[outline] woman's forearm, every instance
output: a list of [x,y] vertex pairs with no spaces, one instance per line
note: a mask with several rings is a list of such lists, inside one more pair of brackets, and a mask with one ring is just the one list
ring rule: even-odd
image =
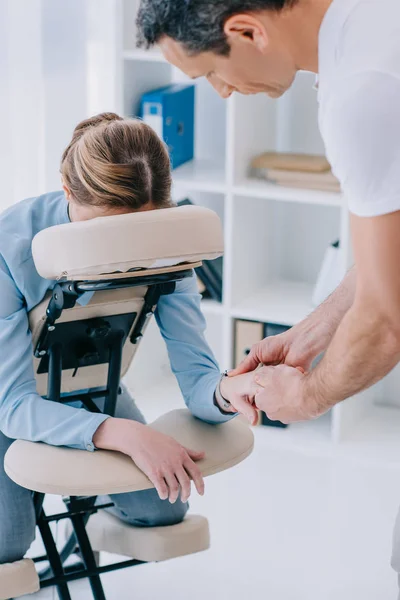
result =
[[132,420],[109,417],[97,429],[93,437],[93,442],[96,448],[117,451],[127,454],[131,454],[131,446],[137,432],[144,426],[140,423]]

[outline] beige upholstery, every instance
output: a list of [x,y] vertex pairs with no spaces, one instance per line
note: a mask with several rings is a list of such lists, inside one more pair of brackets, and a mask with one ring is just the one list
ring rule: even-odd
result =
[[54,279],[90,276],[104,273],[123,272],[139,268],[148,268],[194,262],[204,259],[213,259],[223,254],[223,237],[221,224],[217,214],[207,208],[196,206],[183,206],[165,209],[98,218],[92,220],[56,226],[40,231],[33,240],[32,249],[35,265],[39,274],[46,279]]
[[[128,456],[116,452],[104,451],[89,452],[66,448],[58,448],[39,443],[33,443],[20,440],[12,444],[5,456],[5,470],[9,477],[22,487],[39,492],[63,495],[97,495],[144,490],[153,487],[150,481],[136,466]],[[198,463],[204,476],[211,475],[232,467],[245,459],[252,451],[254,442],[253,434],[247,425],[238,419],[219,425],[209,425],[193,417],[188,410],[183,409],[173,411],[157,419],[151,426],[160,431],[172,436],[183,445],[206,452],[206,457]]]
[[16,598],[28,594],[36,593],[39,589],[39,578],[36,572],[34,562],[28,558],[14,563],[0,564],[0,600],[6,600],[10,598]]
[[[146,528],[132,526],[124,523],[112,515],[104,511],[100,511],[91,517],[86,527],[93,550],[98,552],[103,551],[113,554],[118,554],[146,562],[159,562],[207,550],[210,545],[210,535],[208,522],[206,518],[198,515],[187,515],[182,523],[176,525]],[[68,521],[68,534],[73,530]]]

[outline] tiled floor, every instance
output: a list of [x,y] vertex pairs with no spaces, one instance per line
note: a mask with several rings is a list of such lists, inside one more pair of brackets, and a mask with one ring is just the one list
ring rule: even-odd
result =
[[[146,565],[102,576],[108,600],[146,600],[157,598],[180,600],[237,600],[257,600],[267,598],[274,600],[386,600],[397,598],[396,578],[390,567],[392,527],[400,500],[400,471],[358,461],[342,452],[339,456],[323,445],[314,452],[303,452],[297,447],[281,443],[285,432],[277,434],[264,428],[256,430],[256,447],[252,456],[239,467],[206,480],[207,491],[204,499],[194,496],[191,502],[192,510],[207,516],[211,525],[212,547],[208,552],[163,563]],[[173,405],[176,397],[174,386],[164,385],[159,391],[159,401],[141,405],[150,419]],[[71,585],[74,600],[91,599],[89,588],[84,582]],[[55,592],[47,590],[34,597],[38,600],[49,600]]]

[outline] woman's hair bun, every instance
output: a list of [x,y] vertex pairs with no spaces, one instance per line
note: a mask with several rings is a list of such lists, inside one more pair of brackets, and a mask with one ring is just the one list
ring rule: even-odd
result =
[[87,130],[93,127],[96,127],[103,124],[109,123],[113,121],[121,121],[124,119],[117,114],[112,112],[104,112],[84,120],[78,124],[74,130],[73,136],[80,136]]

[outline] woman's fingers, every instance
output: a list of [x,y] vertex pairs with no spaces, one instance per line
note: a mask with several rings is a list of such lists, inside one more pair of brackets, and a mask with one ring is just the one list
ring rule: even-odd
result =
[[257,410],[254,405],[250,403],[243,397],[239,397],[235,402],[235,406],[236,410],[242,414],[248,420],[251,425],[256,425],[258,421],[258,414]]
[[191,492],[191,478],[194,482],[197,490],[201,496],[204,492],[204,481],[200,470],[193,460],[202,460],[206,454],[203,452],[187,449],[175,442],[174,443],[173,450],[168,457],[166,452],[161,460],[157,461],[158,465],[151,464],[148,457],[143,461],[136,459],[136,463],[146,474],[156,489],[161,500],[169,499],[170,503],[175,503],[181,493],[181,498],[183,502],[187,501]]
[[169,495],[169,491],[164,477],[160,471],[156,470],[152,470],[148,475],[149,479],[153,483],[161,500],[166,500]]
[[189,456],[193,461],[197,461],[203,459],[205,456],[205,452],[203,451],[198,451],[187,448],[185,448],[185,449]]
[[180,486],[177,478],[175,472],[172,470],[164,474],[164,477],[168,487],[169,493],[168,498],[170,503],[173,504],[177,501],[180,491]]
[[191,479],[192,479],[199,494],[204,495],[205,486],[203,477],[199,468],[193,461],[189,456],[183,466]]
[[[192,449],[185,448],[189,458],[184,464],[184,466],[192,479],[199,494],[203,496],[205,486],[203,477],[199,468],[194,461],[198,461],[205,458],[205,451],[196,451]],[[190,470],[187,468],[190,467]]]
[[180,469],[178,469],[175,475],[179,483],[181,492],[181,502],[187,502],[190,496],[191,492],[191,481],[186,471],[183,467]]

